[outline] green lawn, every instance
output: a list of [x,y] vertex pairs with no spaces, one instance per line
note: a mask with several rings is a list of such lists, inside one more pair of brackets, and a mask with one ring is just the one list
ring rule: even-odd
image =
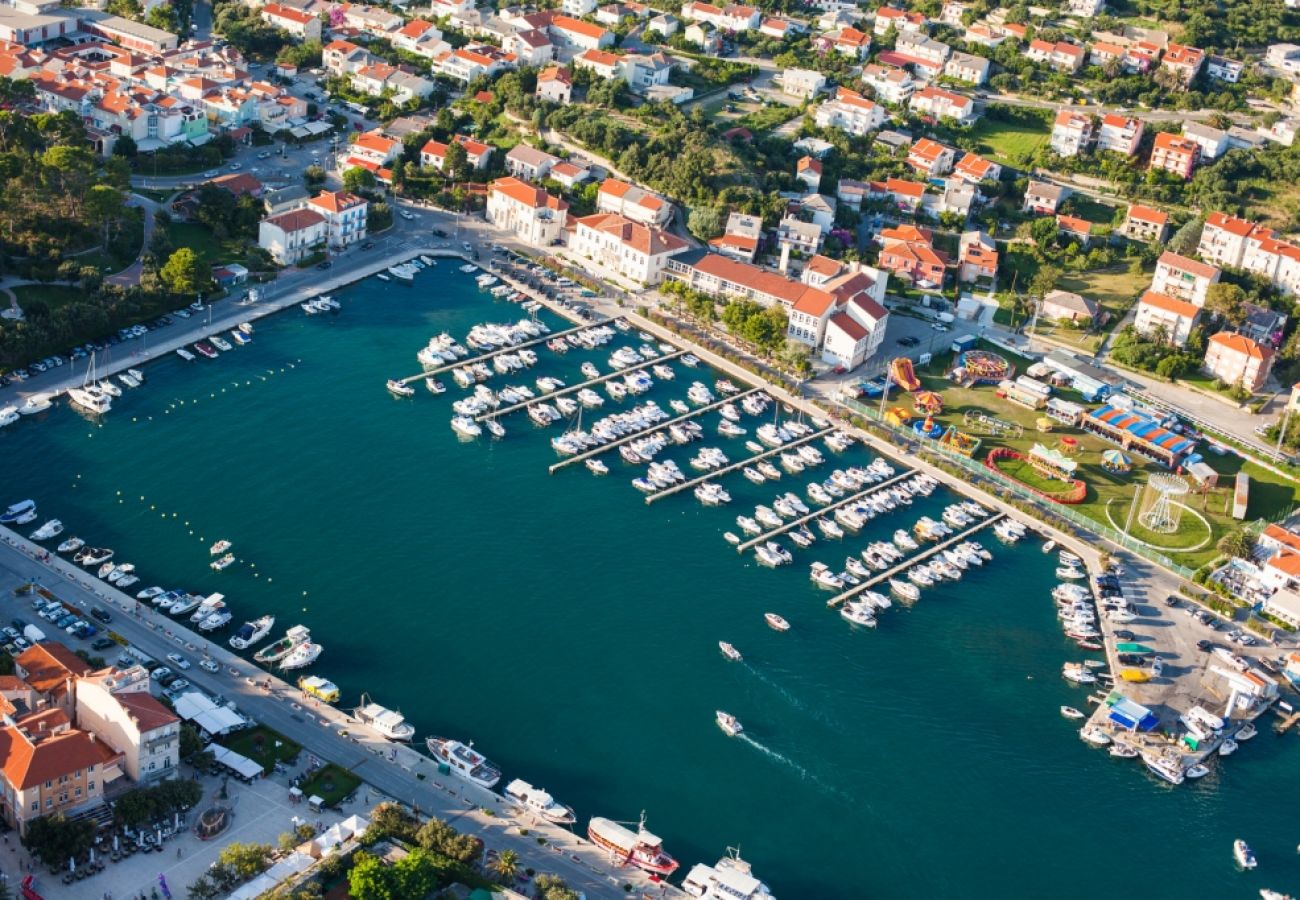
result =
[[167,232],[174,248],[187,247],[193,250],[207,265],[218,265],[240,261],[245,257],[247,248],[239,241],[220,241],[209,228],[199,223],[172,222],[167,225]]
[[1086,220],[1094,224],[1109,226],[1113,223],[1116,207],[1081,194],[1076,194],[1071,198],[1073,205],[1073,215]]
[[970,136],[978,142],[978,152],[1001,163],[1024,164],[1049,140],[1050,130],[1046,123],[1027,120],[1011,122],[986,118],[981,119],[970,129]]
[[262,724],[251,729],[223,738],[218,743],[240,754],[261,764],[265,772],[270,773],[273,769],[276,762],[289,762],[296,758],[301,750],[301,746]]
[[1086,333],[1075,329],[1055,328],[1049,324],[1040,323],[1039,333],[1070,344],[1091,353],[1099,348],[1106,334],[1118,325],[1148,283],[1147,277],[1143,275],[1133,276],[1125,266],[1090,272],[1065,274],[1057,284],[1060,289],[1076,293],[1099,304],[1100,308],[1111,317],[1097,333]]
[[84,298],[85,294],[80,288],[63,285],[22,285],[12,289],[18,300],[20,306],[24,307],[33,302],[42,302],[52,309]]
[[325,807],[333,807],[363,783],[362,779],[345,769],[333,763],[328,763],[319,769],[300,785],[305,797],[319,796],[325,801]]

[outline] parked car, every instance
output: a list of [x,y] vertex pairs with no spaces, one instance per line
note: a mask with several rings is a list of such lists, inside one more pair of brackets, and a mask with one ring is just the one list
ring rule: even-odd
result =
[[189,669],[191,666],[190,662],[184,657],[178,653],[171,653],[166,656],[168,661],[172,663],[182,670]]
[[217,673],[220,668],[216,661],[210,658],[206,658],[200,661],[199,666],[201,668],[205,671],[212,673]]
[[99,638],[91,644],[92,649],[97,650],[103,650],[110,649],[116,646],[116,641],[109,638]]
[[1205,639],[1198,640],[1196,645],[1198,649],[1204,652],[1209,652],[1215,647],[1214,643]]
[[170,668],[165,666],[158,666],[152,670],[151,677],[160,681],[164,678],[174,676]]
[[104,623],[109,623],[112,619],[111,615],[105,610],[99,607],[93,607],[90,612],[91,616]]

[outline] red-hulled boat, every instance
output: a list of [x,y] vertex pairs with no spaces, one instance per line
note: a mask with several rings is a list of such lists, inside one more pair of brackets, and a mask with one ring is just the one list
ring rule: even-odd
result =
[[644,824],[645,818],[643,813],[636,833],[619,823],[600,817],[594,817],[589,821],[588,836],[597,846],[608,851],[625,864],[630,864],[656,875],[668,876],[678,868],[679,863],[662,849],[662,839],[646,830]]

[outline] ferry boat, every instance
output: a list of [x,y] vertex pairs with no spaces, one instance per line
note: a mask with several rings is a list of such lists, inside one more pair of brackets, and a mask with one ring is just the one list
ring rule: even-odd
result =
[[436,761],[446,766],[452,774],[489,789],[497,784],[501,776],[500,771],[485,757],[473,749],[472,743],[468,745],[456,740],[435,736],[426,739],[426,745],[430,753]]
[[770,627],[780,632],[785,632],[790,630],[790,624],[781,616],[775,613],[768,612],[764,616],[765,620]]
[[739,651],[731,644],[725,641],[719,641],[719,647],[720,651],[728,660],[735,661],[741,661],[743,657]]
[[320,676],[302,676],[297,683],[301,691],[327,703],[336,703],[340,697],[340,691],[338,687],[328,680]]
[[534,815],[554,824],[566,825],[576,823],[576,815],[573,809],[560,804],[547,792],[520,779],[515,779],[507,785],[503,791],[503,795]]
[[1257,861],[1252,850],[1244,840],[1240,839],[1236,839],[1233,843],[1233,855],[1238,865],[1245,869],[1253,869],[1257,867]]
[[645,818],[643,813],[635,833],[621,824],[602,817],[593,817],[589,822],[588,837],[597,845],[625,863],[634,865],[648,872],[661,876],[670,876],[680,864],[663,850],[661,838],[645,830]]
[[287,630],[284,637],[254,654],[254,661],[261,663],[274,663],[286,657],[295,647],[310,640],[310,631],[306,626],[297,625]]
[[715,714],[716,721],[720,729],[729,736],[739,736],[743,731],[743,726],[736,717],[724,711],[718,710]]
[[274,626],[276,618],[272,615],[266,615],[241,626],[235,635],[230,638],[229,643],[232,648],[239,650],[244,650],[260,642],[270,631]]
[[700,900],[775,900],[769,887],[754,877],[749,863],[740,858],[738,851],[729,849],[728,855],[722,858],[713,866],[700,863],[693,866],[682,884],[683,891]]
[[303,668],[315,662],[323,651],[322,645],[310,641],[298,645],[289,652],[280,663],[280,669],[287,671]]
[[406,721],[400,712],[387,709],[380,704],[369,702],[368,696],[363,694],[362,705],[354,710],[354,715],[364,724],[374,729],[389,740],[407,742],[414,736],[414,726]]

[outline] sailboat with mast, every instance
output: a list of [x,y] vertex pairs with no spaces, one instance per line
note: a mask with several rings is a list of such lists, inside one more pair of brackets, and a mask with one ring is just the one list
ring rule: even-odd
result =
[[98,415],[108,412],[111,408],[111,397],[96,386],[95,365],[95,353],[92,352],[88,362],[86,375],[81,387],[68,388],[67,393],[68,399],[72,405],[86,412]]

